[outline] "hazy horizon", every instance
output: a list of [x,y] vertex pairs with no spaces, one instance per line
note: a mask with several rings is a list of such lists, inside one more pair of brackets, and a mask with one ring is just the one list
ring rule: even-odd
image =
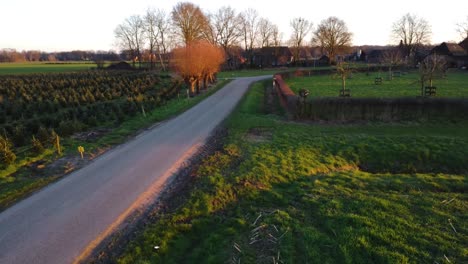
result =
[[[98,1],[84,0],[76,3],[54,0],[35,1],[29,0],[15,0],[1,3],[0,30],[2,34],[0,41],[0,49],[10,48],[18,50],[39,50],[49,52],[53,52],[77,50],[119,50],[115,44],[114,29],[128,17],[132,15],[143,15],[148,7],[163,9],[169,13],[174,5],[181,1],[165,1],[161,3],[145,0],[134,0],[129,5],[127,1],[118,0],[114,1]],[[396,0],[387,2],[363,1],[355,2],[338,0],[331,4],[327,2],[315,3],[294,0],[286,1],[288,5],[280,4],[272,5],[270,1],[261,0],[255,1],[240,0],[232,2],[228,1],[196,0],[191,2],[199,6],[205,13],[214,12],[222,6],[232,6],[238,13],[248,8],[256,9],[260,16],[267,18],[277,25],[283,34],[283,43],[289,39],[291,30],[289,23],[294,17],[302,17],[312,22],[314,27],[322,20],[330,16],[335,16],[345,21],[349,29],[353,34],[353,45],[357,46],[366,45],[380,45],[397,44],[390,37],[392,24],[406,13],[411,13],[427,20],[432,27],[432,39],[431,43],[436,44],[443,42],[458,42],[462,40],[456,30],[456,24],[467,20],[468,1],[458,0],[450,1],[450,5],[433,5],[422,0],[410,1]],[[330,5],[337,8],[333,9]]]

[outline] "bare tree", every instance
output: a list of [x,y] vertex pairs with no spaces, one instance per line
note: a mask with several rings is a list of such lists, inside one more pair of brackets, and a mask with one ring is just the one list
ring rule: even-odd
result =
[[457,31],[462,39],[463,40],[468,38],[468,16],[465,21],[457,24]]
[[258,22],[258,34],[260,38],[258,39],[259,43],[259,47],[263,48],[264,47],[269,47],[271,44],[273,36],[273,31],[274,25],[272,22],[265,18],[260,18]]
[[397,66],[403,63],[403,58],[399,49],[395,48],[392,49],[384,51],[381,58],[382,62],[388,66],[389,74],[389,80],[393,80],[393,76],[392,69]]
[[424,96],[424,88],[427,83],[432,87],[433,85],[433,80],[444,76],[446,71],[446,62],[443,57],[436,54],[432,54],[424,59],[421,63],[419,67],[419,82],[421,86],[421,96]]
[[304,40],[312,29],[312,23],[305,19],[300,17],[296,18],[295,18],[290,22],[290,26],[291,26],[293,31],[291,37],[290,42],[293,48],[294,64],[295,62],[296,64],[299,59],[300,50],[303,45]]
[[144,18],[145,26],[145,31],[147,40],[149,47],[150,58],[151,68],[155,68],[155,61],[156,57],[159,57],[160,62],[162,70],[166,71],[166,66],[162,54],[167,54],[169,48],[168,43],[172,36],[172,31],[170,18],[164,10],[156,9],[148,9]]
[[[157,49],[162,69],[165,71],[167,67],[166,66],[165,59],[169,59],[167,55],[171,47],[175,47],[174,45],[175,41],[174,32],[172,25],[170,17],[165,11],[161,10],[157,12],[156,21],[156,26],[159,32],[157,40]],[[163,58],[162,53],[167,57]],[[166,62],[169,63],[169,61]]]
[[354,73],[354,68],[348,63],[343,62],[339,62],[336,67],[337,73],[336,72],[336,77],[340,78],[342,87],[342,95],[343,97],[346,93],[346,80],[352,76],[353,71]]
[[157,23],[157,11],[154,9],[149,8],[146,12],[146,13],[143,19],[144,19],[144,27],[146,39],[149,46],[149,50],[150,68],[154,70],[155,64],[154,62],[155,58],[155,51],[157,44],[157,40],[159,36],[159,31],[156,25]]
[[258,20],[258,16],[259,16],[257,11],[253,9],[248,9],[240,14],[241,20],[241,29],[242,37],[244,44],[244,48],[248,55],[248,60],[252,66],[253,49],[257,40]]
[[186,45],[193,41],[205,39],[207,38],[207,34],[210,29],[209,21],[206,15],[202,11],[199,7],[191,3],[186,2],[184,3],[179,3],[173,8],[172,13],[172,18],[174,25],[177,29],[178,33]]
[[281,46],[282,42],[282,34],[279,30],[278,26],[277,25],[273,25],[272,32],[272,38],[273,46],[277,47]]
[[236,13],[234,9],[230,7],[221,7],[212,17],[212,25],[214,29],[215,33],[215,37],[216,43],[223,47],[226,52],[229,47],[236,45],[238,41],[241,36],[241,32],[240,28],[241,24],[240,21],[240,17]]
[[137,15],[133,15],[125,20],[122,24],[118,25],[114,32],[115,36],[120,47],[129,51],[134,65],[137,60],[141,68],[141,59],[142,49],[144,46],[144,26],[143,19]]
[[431,27],[428,22],[424,19],[408,13],[402,17],[393,24],[392,31],[392,36],[395,41],[400,43],[404,49],[405,54],[402,55],[406,56],[413,56],[418,46],[424,45],[430,42],[432,32]]
[[344,21],[339,19],[336,17],[330,17],[326,19],[321,21],[317,28],[314,32],[313,42],[318,45],[322,47],[328,54],[331,63],[335,62],[335,56],[341,51],[347,48],[351,45],[352,37],[352,33],[350,33]]

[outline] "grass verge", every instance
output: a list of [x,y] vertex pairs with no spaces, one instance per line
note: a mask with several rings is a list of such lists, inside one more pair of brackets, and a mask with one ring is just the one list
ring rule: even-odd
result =
[[229,130],[223,149],[206,158],[193,172],[194,186],[184,197],[184,202],[170,213],[161,215],[141,233],[138,239],[129,244],[124,254],[118,259],[117,263],[273,263],[384,263],[460,263],[468,260],[468,187],[466,158],[468,154],[468,126],[467,122],[454,124],[446,123],[323,125],[310,125],[286,122],[281,117],[269,114],[264,105],[264,88],[269,82],[255,84],[226,123]]

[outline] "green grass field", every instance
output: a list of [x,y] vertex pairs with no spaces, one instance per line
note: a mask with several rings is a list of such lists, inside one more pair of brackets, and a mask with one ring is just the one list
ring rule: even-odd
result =
[[317,70],[330,69],[331,67],[326,66],[328,67],[317,67],[309,68],[287,67],[275,68],[257,69],[259,70],[251,69],[242,70],[226,71],[220,72],[218,75],[219,78],[230,78],[245,77],[249,77],[267,75],[272,75],[281,72],[291,72],[297,70],[303,70],[307,69],[312,70]]
[[[48,63],[0,63],[0,75],[15,74],[45,73],[60,72],[70,72],[86,70],[96,68],[96,64],[92,63],[73,62],[67,63],[58,63],[54,64]],[[280,71],[284,71],[286,69],[281,69],[276,69],[254,70],[246,70],[226,71],[218,73],[218,77],[223,79],[227,78],[248,77],[266,75],[272,75]]]
[[241,70],[229,71],[225,71],[218,73],[217,77],[220,78],[232,78],[245,77],[249,77],[267,75],[272,75],[281,71],[283,71],[286,69],[266,69],[264,70]]
[[270,81],[255,84],[226,124],[230,132],[223,149],[208,157],[192,175],[191,191],[184,196],[177,195],[181,205],[156,219],[128,247],[117,263],[465,263],[468,259],[468,167],[466,163],[468,155],[468,123],[443,123],[324,125],[310,125],[286,122],[282,117],[267,113],[263,104],[264,89]]
[[[357,73],[353,74],[352,78],[348,79],[346,84],[346,88],[351,90],[351,97],[414,97],[420,95],[420,84],[417,82],[418,76],[416,72],[411,73],[398,77],[394,77],[393,80],[387,80],[388,72],[371,72],[368,77],[365,73]],[[341,79],[333,74],[329,75],[319,75],[308,77],[297,77],[286,80],[291,89],[297,93],[300,89],[304,88],[308,89],[310,93],[309,97],[337,97],[341,88]],[[453,70],[448,73],[447,78],[435,80],[434,84],[437,88],[437,97],[447,97],[468,98],[468,71],[463,71]],[[374,82],[376,77],[383,77],[383,85],[376,85]]]
[[71,63],[58,63],[54,64],[48,63],[0,63],[0,75],[17,74],[43,73],[69,72],[79,71],[93,69],[91,68],[96,68],[96,64],[92,63],[73,62]]

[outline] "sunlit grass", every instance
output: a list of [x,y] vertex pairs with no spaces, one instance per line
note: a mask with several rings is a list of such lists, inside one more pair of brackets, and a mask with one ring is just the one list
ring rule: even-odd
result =
[[[387,80],[388,72],[372,72],[368,75],[365,73],[354,73],[352,77],[347,79],[346,84],[346,88],[351,90],[351,97],[415,97],[420,95],[420,85],[418,82],[418,74],[414,72],[396,77],[391,80]],[[340,89],[342,89],[341,80],[333,74],[326,75],[314,75],[310,77],[294,77],[286,80],[291,89],[297,93],[302,88],[308,89],[310,93],[309,98],[322,97],[338,97]],[[468,72],[464,71],[453,70],[448,73],[447,78],[439,79],[434,80],[434,84],[437,88],[437,97],[447,97],[468,98]],[[382,85],[376,85],[374,81],[376,77],[382,77],[383,81]]]
[[468,124],[366,124],[346,125],[307,125],[287,122],[281,117],[266,113],[262,103],[264,96],[262,83],[257,83],[228,120],[229,135],[222,150],[205,159],[194,174],[195,180],[189,193],[177,198],[181,205],[168,213],[162,215],[145,229],[138,239],[133,241],[119,259],[118,263],[239,263],[271,263],[278,260],[289,263],[445,263],[447,259],[456,264],[467,259],[468,223],[468,189],[466,157],[468,157]]

